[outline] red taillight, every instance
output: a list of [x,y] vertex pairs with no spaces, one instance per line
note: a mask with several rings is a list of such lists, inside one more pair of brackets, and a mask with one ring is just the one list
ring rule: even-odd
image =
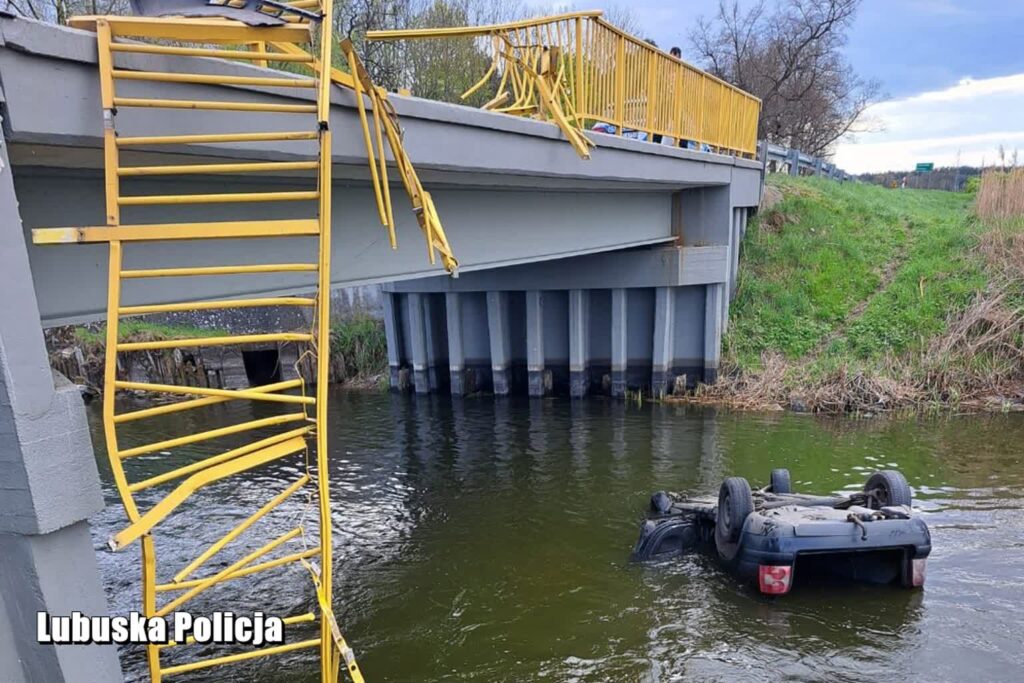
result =
[[920,587],[924,585],[926,576],[926,559],[922,558],[923,559],[913,559],[911,568],[912,580],[911,585],[914,587]]
[[791,586],[792,572],[792,566],[788,565],[760,565],[758,573],[759,587],[761,594],[778,595],[786,594],[789,590]]

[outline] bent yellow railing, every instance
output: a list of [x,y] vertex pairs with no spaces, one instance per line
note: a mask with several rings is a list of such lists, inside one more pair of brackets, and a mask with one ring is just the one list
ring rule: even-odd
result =
[[464,94],[464,98],[485,88],[493,95],[484,108],[505,113],[542,118],[557,124],[580,155],[587,157],[589,144],[580,132],[595,121],[613,125],[618,134],[635,131],[708,145],[716,151],[750,157],[755,155],[760,101],[754,96],[676,58],[602,20],[600,11],[584,11],[509,23],[479,26],[367,32],[368,40],[475,38],[492,59],[489,68],[479,81]]
[[[308,11],[282,25],[255,27],[224,18],[138,17],[79,17],[70,23],[96,32],[102,109],[106,225],[35,229],[36,244],[101,243],[109,244],[103,412],[104,434],[115,483],[130,523],[109,541],[115,551],[140,542],[142,559],[142,611],[146,617],[164,617],[221,586],[246,576],[281,568],[310,577],[316,604],[312,611],[284,618],[287,625],[319,621],[319,636],[191,661],[164,661],[171,652],[182,652],[195,641],[146,646],[147,665],[152,681],[196,670],[308,648],[320,648],[321,682],[336,681],[341,661],[353,682],[362,682],[362,674],[338,626],[332,608],[332,524],[329,502],[327,411],[332,209],[330,95],[331,80],[356,92],[380,216],[396,245],[383,143],[386,138],[427,242],[430,261],[437,252],[449,273],[458,267],[428,193],[424,191],[401,144],[400,130],[384,94],[371,84],[347,43],[342,46],[358,78],[338,72],[322,79],[320,64],[330,63],[332,46],[330,1],[297,0],[289,5]],[[119,355],[167,349],[238,346],[249,344],[300,345],[301,358],[314,361],[315,395],[307,395],[304,376],[237,391],[206,386],[197,377],[195,386],[128,381],[119,378]],[[193,495],[239,474],[277,462],[297,464],[305,472],[279,491],[267,492],[267,501],[183,567],[170,567],[171,578],[158,569],[154,536]],[[291,305],[311,310],[309,329],[181,339],[122,341],[119,336],[122,317],[196,310],[222,310]],[[122,304],[122,290],[141,280],[236,276],[272,278],[283,273],[308,276],[311,296]],[[124,262],[135,244],[215,239],[260,239],[271,249],[278,238],[299,238],[309,251],[303,262],[157,266]],[[205,431],[136,445],[124,443],[123,425],[131,423],[136,435],[146,419],[231,402],[259,403],[261,417]],[[305,145],[294,153],[304,160],[182,164],[180,155],[156,156],[154,151],[181,151],[177,145],[262,142]],[[212,175],[289,177],[288,187],[278,190],[176,194],[154,192],[153,178]],[[256,535],[253,527],[303,490],[316,510],[317,534],[308,533],[304,523],[243,550],[241,537]],[[313,77],[292,74],[244,75],[196,73],[196,56],[256,63],[289,62],[307,66]],[[167,110],[180,110],[183,122],[193,111],[220,112],[222,132],[186,134],[137,133],[159,124]],[[182,397],[176,402],[124,412],[114,399],[118,389]],[[156,223],[132,220],[151,208],[181,205],[199,219],[192,222]],[[127,68],[124,55],[155,54],[186,70],[142,71]],[[183,455],[193,460],[145,477],[132,476],[138,458],[159,462]],[[201,220],[209,204],[249,207],[248,220]],[[174,99],[193,84],[242,88],[222,91],[221,99]],[[161,98],[131,96],[133,83],[162,83]],[[252,208],[266,201],[287,218],[262,219]],[[251,112],[253,130],[238,131],[234,112]],[[279,94],[295,89],[315,96],[289,101]],[[196,444],[215,450],[199,460],[187,447]],[[245,445],[217,446],[225,437],[249,437]],[[146,165],[130,164],[135,150],[145,152]],[[368,125],[363,94],[368,96],[375,128]],[[118,135],[118,122],[124,121],[134,134]],[[222,569],[202,572],[215,557]],[[146,492],[146,507],[135,495]],[[159,595],[175,596],[160,604]]]

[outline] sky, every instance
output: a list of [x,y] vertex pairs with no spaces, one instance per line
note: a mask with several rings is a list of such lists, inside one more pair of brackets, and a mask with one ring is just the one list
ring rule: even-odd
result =
[[[916,162],[932,162],[939,166],[955,164],[958,154],[962,164],[994,163],[1000,143],[1009,151],[1018,146],[1024,156],[1024,0],[863,0],[845,48],[846,56],[859,76],[880,81],[884,100],[868,109],[869,130],[840,141],[834,158],[838,166],[851,173],[891,170],[912,170]],[[678,44],[685,57],[694,58],[687,36],[698,17],[715,13],[719,0],[635,0],[617,4],[631,7],[640,19],[644,34],[666,49]],[[575,2],[579,9],[606,9],[610,2]]]

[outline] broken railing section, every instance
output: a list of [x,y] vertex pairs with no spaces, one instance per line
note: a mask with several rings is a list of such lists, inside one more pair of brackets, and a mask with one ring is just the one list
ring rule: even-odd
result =
[[551,121],[557,125],[580,156],[588,159],[591,143],[583,133],[589,123],[600,122],[614,126],[616,134],[638,132],[706,145],[722,153],[754,158],[760,100],[722,80],[696,68],[619,29],[603,20],[601,11],[583,11],[508,23],[480,26],[380,31],[367,32],[369,40],[478,38],[481,48],[491,54],[491,64],[481,79],[463,94],[464,99],[484,88],[493,88],[494,95],[483,107],[489,110]]
[[[440,255],[443,267],[451,274],[457,276],[458,262],[449,244],[430,193],[425,190],[403,146],[402,134],[397,114],[385,91],[374,84],[356,53],[351,41],[345,39],[339,45],[352,73],[347,73],[335,67],[330,68],[330,78],[336,85],[354,91],[380,221],[387,230],[391,247],[397,249],[397,243],[384,142],[385,140],[416,217],[427,243],[428,257],[431,264],[435,263],[435,252]],[[296,45],[288,43],[269,43],[269,47],[284,55],[298,57],[308,54]],[[319,59],[301,60],[316,73],[320,73],[321,65]],[[366,105],[367,98],[370,104],[369,114]]]

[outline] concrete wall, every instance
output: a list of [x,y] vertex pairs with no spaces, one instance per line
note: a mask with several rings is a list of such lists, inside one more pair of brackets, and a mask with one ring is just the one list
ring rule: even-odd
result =
[[120,670],[114,646],[53,647],[36,643],[36,612],[67,615],[74,610],[97,616],[105,613],[106,607],[86,518],[102,508],[103,502],[82,401],[77,388],[50,371],[31,282],[29,263],[5,144],[0,144],[0,279],[0,291],[4,292],[3,312],[0,316],[0,642],[0,681],[120,681]]

